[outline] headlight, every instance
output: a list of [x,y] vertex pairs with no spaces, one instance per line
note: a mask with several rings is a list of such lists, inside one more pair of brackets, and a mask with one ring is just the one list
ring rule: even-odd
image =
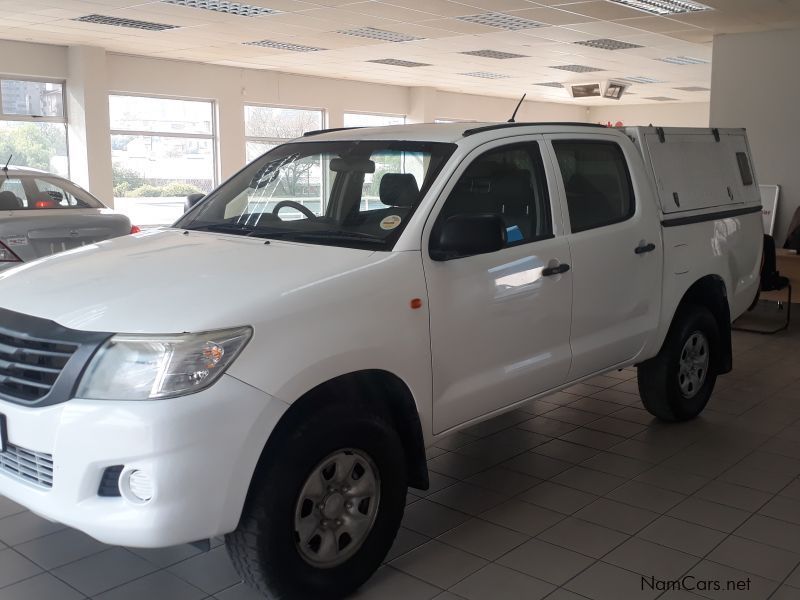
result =
[[124,334],[114,335],[94,356],[83,376],[77,391],[77,397],[88,399],[119,400],[139,400],[167,398],[193,393],[209,386],[220,377],[248,342],[252,334],[252,329],[247,327],[192,334],[166,335],[161,336]]

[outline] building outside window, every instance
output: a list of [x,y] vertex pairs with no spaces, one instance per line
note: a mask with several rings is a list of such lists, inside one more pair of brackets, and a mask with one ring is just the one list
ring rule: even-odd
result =
[[244,109],[247,163],[278,145],[302,136],[306,132],[324,128],[323,110],[290,108],[254,105],[245,105]]
[[183,214],[185,196],[195,193],[208,193],[216,184],[216,152],[214,106],[212,101],[123,95],[109,95],[109,104],[115,209],[126,214],[138,225],[169,225]]
[[60,81],[52,81],[14,78],[0,78],[0,163],[5,164],[10,159],[10,164],[35,168],[68,177],[67,122],[64,107],[64,83]]

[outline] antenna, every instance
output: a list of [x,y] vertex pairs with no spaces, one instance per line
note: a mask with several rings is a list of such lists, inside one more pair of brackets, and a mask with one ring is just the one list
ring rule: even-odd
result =
[[511,117],[507,122],[510,123],[515,123],[515,118],[519,109],[520,108],[522,103],[525,99],[527,94],[525,92],[516,107]]
[[8,173],[8,168],[10,161],[13,156],[13,153],[11,153],[7,161],[2,169],[5,172],[7,179],[9,178]]

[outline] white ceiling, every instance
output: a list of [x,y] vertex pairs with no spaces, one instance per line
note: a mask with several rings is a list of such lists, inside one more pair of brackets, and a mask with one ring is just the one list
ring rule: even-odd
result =
[[[53,44],[87,44],[101,46],[113,52],[409,86],[429,86],[448,91],[515,97],[526,91],[530,100],[600,104],[615,102],[596,98],[573,101],[564,89],[534,85],[542,82],[583,83],[626,77],[650,77],[664,83],[634,84],[621,102],[637,104],[655,102],[647,98],[663,97],[685,102],[708,101],[708,91],[683,91],[681,87],[709,88],[711,63],[679,66],[656,59],[679,56],[711,61],[713,34],[800,28],[800,0],[703,0],[715,10],[664,17],[652,15],[605,0],[381,0],[238,0],[242,4],[266,7],[280,12],[252,18],[149,0],[0,0],[1,38]],[[488,12],[498,12],[544,23],[542,27],[511,31],[457,19]],[[73,21],[90,13],[179,26],[165,31],[150,31]],[[337,31],[366,26],[422,39],[403,42],[385,42],[342,34]],[[583,46],[575,42],[607,37],[643,47],[611,51]],[[315,52],[296,52],[243,44],[263,40],[325,48]],[[504,60],[463,55],[463,51],[492,50],[524,55]],[[431,65],[411,68],[367,62],[387,58],[427,63]],[[587,65],[603,71],[583,74],[551,68],[571,64]],[[462,75],[469,72],[487,72],[506,76],[497,80]]]

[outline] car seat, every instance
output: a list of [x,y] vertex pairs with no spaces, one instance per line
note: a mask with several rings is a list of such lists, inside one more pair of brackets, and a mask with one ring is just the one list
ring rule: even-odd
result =
[[20,209],[24,206],[20,198],[16,196],[13,192],[6,190],[4,191],[0,191],[0,210],[15,210]]

